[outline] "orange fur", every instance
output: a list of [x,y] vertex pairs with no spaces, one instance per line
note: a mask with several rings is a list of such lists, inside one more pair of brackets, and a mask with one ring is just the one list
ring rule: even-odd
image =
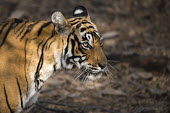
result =
[[[52,17],[52,21],[44,21],[34,22],[25,20],[13,19],[8,20],[4,22],[0,25],[0,113],[11,113],[20,112],[24,109],[28,108],[35,103],[38,94],[43,84],[52,74],[56,69],[65,68],[72,68],[73,64],[80,68],[85,67],[89,68],[88,65],[93,66],[92,70],[93,72],[94,68],[102,70],[100,66],[104,66],[108,63],[100,44],[101,40],[99,35],[98,35],[96,26],[91,22],[89,14],[88,15],[67,19],[59,12],[55,12]],[[85,45],[83,41],[83,37],[88,39],[89,47],[85,47],[87,44],[87,39]],[[86,38],[85,35],[90,36]]]

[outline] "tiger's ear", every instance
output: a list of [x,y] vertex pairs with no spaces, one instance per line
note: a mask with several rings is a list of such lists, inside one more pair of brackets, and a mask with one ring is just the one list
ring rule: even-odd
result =
[[83,6],[79,6],[75,7],[75,8],[73,12],[73,16],[76,17],[84,17],[89,20],[90,20],[90,17],[85,7]]
[[66,19],[63,15],[62,13],[57,11],[58,12],[55,12],[53,13],[51,18],[53,23],[55,24],[55,28],[57,31],[60,30],[65,29],[67,27],[68,23]]

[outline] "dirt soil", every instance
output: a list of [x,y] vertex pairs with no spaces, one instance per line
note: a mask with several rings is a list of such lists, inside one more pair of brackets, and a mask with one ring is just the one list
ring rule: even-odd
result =
[[100,32],[104,39],[104,44],[103,48],[110,64],[108,65],[111,71],[107,74],[113,73],[114,76],[104,76],[100,79],[95,81],[88,81],[84,83],[80,80],[73,81],[78,69],[68,70],[61,70],[54,73],[54,74],[43,87],[37,103],[33,109],[28,113],[170,113],[170,0],[85,0],[42,0],[0,0],[0,23],[8,18],[22,18],[32,20],[50,20],[51,14],[55,11],[60,11],[67,17],[72,16],[72,11],[76,5],[84,5],[89,11],[92,21],[97,25]]

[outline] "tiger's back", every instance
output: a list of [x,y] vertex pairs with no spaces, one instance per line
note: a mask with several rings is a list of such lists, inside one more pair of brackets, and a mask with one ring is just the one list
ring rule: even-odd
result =
[[[19,107],[18,106],[18,103],[22,103],[19,101],[22,95],[21,93],[26,92],[26,88],[25,88],[27,85],[26,77],[25,80],[22,76],[24,75],[24,51],[24,46],[22,43],[18,43],[19,41],[17,40],[15,32],[17,31],[16,29],[23,23],[20,21],[17,23],[15,23],[15,19],[10,20],[6,21],[0,25],[0,50],[1,55],[0,56],[0,89],[0,106],[2,106],[2,108],[0,110],[2,113],[6,112],[10,112],[8,111],[9,109],[11,113],[13,110],[11,109]],[[18,24],[18,27],[15,25]],[[20,33],[19,31],[18,29],[18,33]],[[16,64],[17,62],[17,66]]]
[[[9,112],[7,109],[11,110],[18,107],[18,103],[22,109],[25,106],[26,102],[25,100],[27,100],[26,93],[28,94],[31,87],[31,83],[33,78],[29,77],[30,73],[29,73],[31,69],[27,67],[31,67],[33,72],[36,71],[36,65],[34,64],[38,64],[39,60],[40,57],[42,53],[40,52],[42,48],[43,43],[49,39],[54,31],[54,25],[50,22],[44,21],[36,22],[32,22],[25,20],[13,19],[11,19],[6,21],[0,25],[0,54],[1,52],[0,59],[0,106],[2,107],[0,110],[2,113]],[[39,47],[36,47],[38,43]],[[51,41],[47,43],[49,43],[52,41],[48,40]]]
[[[18,63],[18,65],[16,65],[15,64],[13,59],[16,59],[15,56],[13,58],[13,54],[17,54],[19,53],[14,53],[11,51],[7,51],[5,48],[0,50],[0,53],[3,53],[3,54],[0,55],[0,60],[1,58],[0,65],[1,63],[0,68],[0,105],[2,108],[0,110],[2,113],[9,112],[8,110],[8,108],[11,112],[13,107],[14,108],[18,107],[18,104],[15,103],[21,103],[19,102],[20,98],[20,92],[25,92],[25,90],[24,86],[26,86],[26,82],[20,82],[23,81],[23,77],[22,76],[23,72],[22,71],[18,71],[18,69],[22,69],[21,70],[24,68],[20,67],[24,64],[21,63],[22,61],[17,61]],[[17,56],[21,58],[21,60],[23,56]],[[17,73],[17,72],[21,72],[22,73]],[[3,50],[4,52],[5,50],[5,55],[4,53]],[[8,50],[8,47],[7,48]],[[17,68],[18,67],[20,68]],[[17,69],[14,69],[15,68]],[[21,87],[22,86],[24,87]],[[13,106],[10,106],[11,105]]]

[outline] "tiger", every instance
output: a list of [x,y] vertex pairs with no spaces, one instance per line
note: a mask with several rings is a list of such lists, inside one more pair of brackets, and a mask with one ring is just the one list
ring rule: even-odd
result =
[[23,19],[16,19],[18,18],[8,19],[0,24],[0,113],[19,113],[25,110],[30,110],[37,100],[37,98],[43,85],[47,80],[56,70],[63,69],[72,69],[74,66],[81,70],[82,69],[88,70],[91,74],[89,76],[93,75],[95,77],[99,75],[103,72],[108,62],[102,47],[103,39],[99,33],[97,27],[91,20],[88,12],[84,6],[77,6],[73,11],[73,17],[66,18],[60,11],[55,11],[52,15],[50,21],[31,21]]

